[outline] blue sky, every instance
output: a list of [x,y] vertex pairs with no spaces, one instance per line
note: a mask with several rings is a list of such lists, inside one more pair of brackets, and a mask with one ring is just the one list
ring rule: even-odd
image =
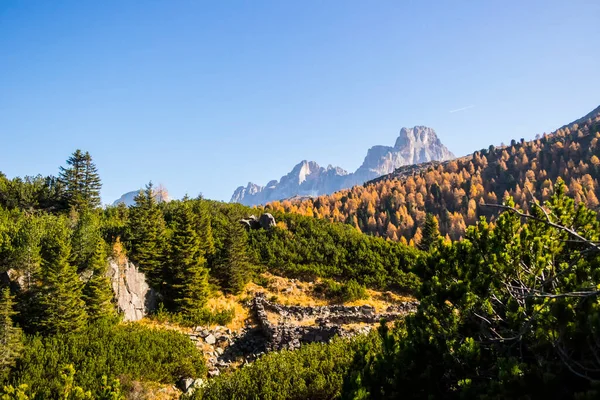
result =
[[401,126],[427,125],[434,128],[443,142],[458,156],[487,146],[550,131],[587,113],[600,104],[600,54],[600,1],[539,1],[389,1],[317,0],[287,1],[94,1],[0,0],[0,170],[9,176],[55,173],[77,147],[91,152],[103,179],[103,202],[112,202],[124,192],[137,189],[149,181],[164,184],[174,197],[203,193],[206,197],[227,201],[235,188],[250,181],[263,184],[284,174],[303,158],[352,170],[358,168],[371,145],[394,143]]

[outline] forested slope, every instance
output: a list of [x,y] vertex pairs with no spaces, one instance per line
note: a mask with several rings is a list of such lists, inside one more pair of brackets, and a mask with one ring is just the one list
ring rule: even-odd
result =
[[396,172],[363,185],[318,198],[270,203],[268,209],[297,213],[350,224],[363,232],[395,240],[420,242],[427,212],[437,216],[441,233],[455,239],[462,237],[468,225],[472,225],[482,216],[491,217],[498,214],[498,210],[483,205],[500,203],[509,196],[513,197],[519,207],[528,211],[531,200],[544,201],[548,199],[559,176],[568,184],[568,193],[577,203],[582,202],[594,210],[598,207],[600,168],[600,110],[595,110],[583,121],[572,123],[548,135],[539,136],[533,141],[512,141],[509,146],[490,147],[446,163],[431,163],[400,168]]
[[285,276],[307,278],[334,278],[343,283],[330,282],[341,294],[345,280],[354,293],[363,293],[365,286],[414,292],[421,283],[414,270],[419,251],[404,245],[365,235],[348,225],[276,212],[277,226],[246,230],[239,220],[258,211],[247,207],[197,198],[158,203],[151,184],[137,195],[133,206],[100,207],[101,180],[90,154],[78,150],[69,158],[57,177],[30,177],[9,179],[0,173],[0,385],[28,385],[8,394],[36,398],[59,398],[60,393],[69,398],[121,398],[122,391],[113,379],[118,378],[128,384],[122,388],[128,392],[141,382],[170,385],[185,377],[203,377],[206,372],[203,356],[186,337],[176,332],[150,328],[137,324],[121,325],[113,300],[114,294],[107,274],[108,258],[125,255],[137,265],[157,294],[159,318],[181,326],[207,325],[216,321],[223,324],[233,318],[233,309],[208,309],[207,300],[222,293],[239,293],[249,281],[268,271]]

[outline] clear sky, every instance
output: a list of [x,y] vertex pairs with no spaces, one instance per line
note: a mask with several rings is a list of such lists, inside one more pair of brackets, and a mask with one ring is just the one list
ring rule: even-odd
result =
[[91,152],[103,179],[103,202],[111,202],[125,192],[137,189],[149,181],[164,184],[174,197],[203,193],[208,198],[228,200],[236,187],[251,181],[261,184],[280,177],[304,158],[353,170],[360,165],[370,145],[393,145],[401,126],[430,125],[457,156],[496,144],[549,131],[580,117],[600,104],[600,0],[459,1],[393,0],[198,1],[0,0],[0,170],[9,176],[58,173],[58,167],[77,147]]

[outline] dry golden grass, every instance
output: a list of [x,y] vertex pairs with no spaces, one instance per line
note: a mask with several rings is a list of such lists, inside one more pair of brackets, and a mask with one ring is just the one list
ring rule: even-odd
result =
[[[267,283],[266,287],[260,286],[253,282],[248,283],[240,295],[228,295],[218,292],[208,300],[207,307],[212,311],[231,309],[235,309],[235,315],[232,321],[225,326],[233,331],[237,331],[244,327],[250,315],[244,303],[253,298],[255,294],[260,292],[265,293],[266,298],[283,305],[314,306],[321,306],[333,304],[333,302],[314,291],[315,286],[320,280],[313,282],[304,282],[266,273],[261,275]],[[369,297],[366,299],[345,303],[345,305],[354,306],[369,305],[374,307],[377,312],[384,312],[388,306],[404,301],[412,300],[412,298],[388,291],[382,292],[369,289],[367,291]],[[139,322],[148,326],[165,329],[172,329],[191,334],[192,329],[166,323],[161,323],[146,318]],[[279,317],[275,314],[269,314],[269,320],[273,323],[278,323]],[[301,325],[308,325],[302,321]]]
[[164,400],[175,400],[181,398],[181,391],[180,391],[172,385],[167,385],[154,382],[148,382],[132,381],[125,377],[120,377],[126,400],[147,400],[151,399]]
[[225,326],[233,331],[236,331],[244,327],[245,323],[249,316],[248,309],[242,304],[243,302],[241,296],[225,295],[221,292],[218,292],[218,294],[207,301],[207,308],[214,311],[229,309],[234,309],[235,313],[233,320]]

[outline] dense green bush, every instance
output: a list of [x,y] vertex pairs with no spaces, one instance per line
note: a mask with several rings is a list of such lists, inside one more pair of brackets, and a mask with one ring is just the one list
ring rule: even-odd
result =
[[376,335],[349,340],[336,339],[329,344],[316,344],[306,345],[296,351],[285,351],[267,354],[252,364],[228,374],[220,376],[210,381],[207,387],[195,393],[192,399],[196,400],[247,399],[295,400],[316,399],[332,399],[339,398],[344,383],[344,379],[354,361],[354,351],[368,342],[371,349],[378,348],[379,343]]
[[[426,261],[426,278],[420,291],[420,304],[417,313],[405,319],[405,324],[389,332],[382,328],[383,345],[380,354],[364,358],[369,360],[347,389],[346,397],[356,399],[374,398],[441,399],[550,399],[586,399],[599,398],[600,392],[600,335],[600,253],[598,245],[600,238],[600,225],[597,214],[567,197],[565,183],[559,182],[555,193],[545,205],[533,205],[530,216],[519,215],[514,209],[504,212],[492,226],[483,220],[469,229],[464,240],[452,243],[439,243]],[[510,199],[506,206],[515,207]]]
[[273,213],[281,225],[269,230],[255,230],[250,232],[249,243],[257,264],[265,265],[270,271],[283,275],[305,278],[325,277],[343,281],[353,279],[365,286],[383,289],[391,288],[411,292],[415,291],[419,286],[420,282],[413,270],[420,251],[402,244],[362,234],[350,226],[293,214]]
[[365,286],[360,284],[356,280],[352,279],[346,282],[339,283],[330,279],[325,279],[315,286],[315,291],[330,299],[345,302],[349,302],[369,298]]
[[192,316],[186,315],[179,313],[173,313],[168,311],[160,304],[158,308],[154,313],[150,315],[150,318],[158,322],[163,323],[168,322],[182,326],[189,327],[200,325],[226,325],[232,321],[235,316],[235,308],[218,310],[212,311],[205,308],[199,310]]
[[23,352],[9,382],[14,386],[26,384],[37,394],[37,398],[44,399],[57,398],[57,391],[61,386],[61,380],[57,373],[67,364],[72,364],[77,371],[74,378],[74,383],[94,393],[102,390],[102,376],[107,375],[109,379],[126,377],[130,379],[174,384],[180,377],[194,377],[203,376],[206,371],[203,356],[186,336],[174,331],[152,329],[136,323],[125,324],[114,326],[107,323],[100,323],[89,327],[81,333],[72,335],[57,335],[46,337],[35,336],[28,339]]

